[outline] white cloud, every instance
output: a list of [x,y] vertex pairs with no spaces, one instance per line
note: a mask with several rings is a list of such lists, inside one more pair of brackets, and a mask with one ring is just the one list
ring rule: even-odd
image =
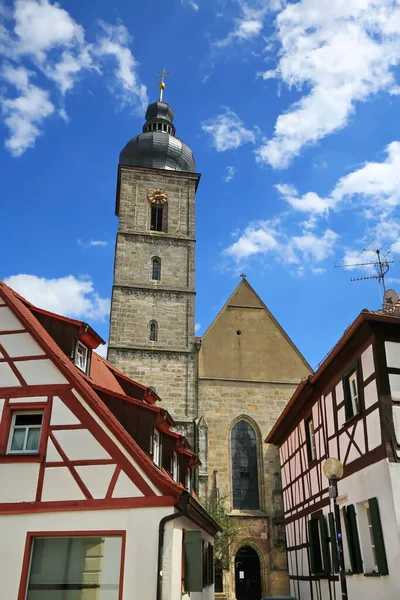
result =
[[[15,0],[13,7],[0,12],[0,58],[6,58],[9,64],[0,73],[0,77],[6,85],[2,91],[1,103],[11,134],[5,145],[14,156],[19,156],[28,148],[34,146],[35,141],[42,131],[44,120],[56,110],[51,95],[54,91],[52,84],[56,85],[63,95],[73,90],[77,80],[86,70],[102,75],[106,80],[114,81],[111,85],[114,96],[121,98],[133,108],[143,110],[147,102],[147,90],[138,78],[138,65],[130,49],[131,39],[125,27],[121,24],[115,26],[101,22],[101,33],[93,44],[86,41],[84,28],[75,21],[69,13],[57,3],[46,0]],[[38,88],[29,82],[38,72],[46,76],[47,81]],[[67,122],[64,102],[58,99],[57,114]],[[110,57],[116,65],[112,80],[108,77]],[[25,82],[9,75],[13,72],[26,72]],[[21,98],[13,98],[12,85],[22,92]]]
[[238,239],[223,251],[223,257],[233,260],[236,270],[242,269],[253,257],[270,257],[282,265],[297,265],[296,274],[301,276],[309,269],[315,272],[315,265],[324,261],[334,254],[336,243],[339,237],[337,233],[328,228],[319,234],[303,229],[300,235],[294,236],[284,230],[280,219],[257,221],[248,225]]
[[193,10],[197,12],[199,9],[199,5],[193,0],[181,0],[181,2],[183,5],[187,5],[191,7]]
[[255,132],[246,128],[237,114],[229,109],[226,109],[225,112],[212,119],[202,123],[202,130],[210,136],[212,144],[218,152],[223,151],[236,149],[246,143],[255,143]]
[[255,2],[253,6],[241,0],[238,3],[240,11],[240,16],[234,19],[234,28],[223,38],[215,42],[216,48],[223,48],[235,41],[247,41],[258,37],[262,32],[265,16],[269,10],[275,10],[281,6],[280,0],[272,0],[272,7],[270,2]]
[[107,358],[108,344],[105,344],[101,345],[96,349],[93,351],[95,352],[105,359]]
[[279,234],[277,227],[277,223],[273,221],[262,221],[260,222],[250,223],[245,229],[240,237],[223,252],[224,255],[235,260],[240,265],[246,260],[256,255],[263,254],[278,250],[279,246],[278,238]]
[[5,278],[5,283],[15,290],[35,305],[41,308],[73,318],[101,321],[108,316],[110,308],[110,298],[103,298],[95,292],[93,283],[90,278],[78,278],[72,275],[59,278],[49,279],[27,274],[19,274]]
[[233,178],[235,174],[236,170],[236,167],[232,166],[227,166],[226,168],[226,172],[223,178],[226,183],[230,182]]
[[34,146],[37,138],[42,132],[41,127],[45,119],[51,115],[55,109],[49,98],[48,92],[30,83],[30,79],[33,73],[22,67],[13,67],[9,65],[4,67],[0,73],[0,77],[13,87],[17,89],[18,95],[14,97],[0,97],[0,103],[1,111],[4,117],[4,122],[9,131],[9,136],[4,144],[14,157],[19,157],[29,148]]
[[201,328],[201,324],[200,323],[196,323],[195,326],[195,332],[197,333],[199,332]]
[[122,25],[113,26],[104,22],[99,22],[103,30],[103,34],[99,36],[96,51],[100,56],[111,56],[116,60],[117,66],[115,73],[116,78],[127,100],[134,98],[138,103],[138,107],[142,112],[148,104],[147,89],[145,85],[139,83],[136,71],[137,64],[128,46],[131,40],[128,30]]
[[258,161],[268,163],[274,168],[285,168],[304,147],[317,141],[346,125],[355,108],[357,102],[365,101],[380,90],[395,90],[393,69],[400,61],[400,7],[397,0],[338,0],[328,3],[317,0],[300,0],[285,7],[276,18],[277,38],[280,45],[278,65],[275,70],[268,69],[262,76],[266,79],[276,77],[289,86],[305,91],[298,102],[292,105],[287,112],[280,114],[277,120],[273,137],[258,148],[256,155]]
[[93,240],[86,242],[85,242],[78,238],[77,243],[78,245],[84,247],[84,248],[95,247],[104,247],[108,246],[108,241],[102,240]]
[[371,210],[366,216],[374,220],[382,220],[379,226],[384,226],[384,222],[390,211],[400,204],[400,141],[394,141],[385,148],[386,158],[382,162],[368,161],[361,167],[339,179],[331,193],[325,199],[313,192],[308,192],[300,196],[296,188],[287,184],[279,184],[275,186],[284,200],[288,202],[295,210],[305,212],[317,214],[327,213],[331,209],[338,210],[345,201],[354,208],[354,198],[359,199],[359,204]]
[[326,272],[326,269],[319,267],[315,268],[313,268],[312,267],[311,272],[316,275],[320,275]]
[[286,202],[296,210],[306,212],[325,213],[331,206],[329,200],[321,198],[315,192],[309,192],[300,197],[297,190],[294,186],[286,184],[276,184],[276,188]]

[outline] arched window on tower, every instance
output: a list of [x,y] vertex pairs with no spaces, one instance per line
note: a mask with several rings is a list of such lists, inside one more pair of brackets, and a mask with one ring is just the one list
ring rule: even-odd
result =
[[161,259],[157,257],[153,257],[152,260],[152,280],[155,281],[159,281],[161,277]]
[[154,320],[150,322],[150,333],[149,338],[150,336],[150,341],[154,342],[157,341],[158,337],[158,325],[156,321]]
[[231,436],[232,478],[233,502],[233,509],[248,510],[259,510],[258,464],[257,466],[257,439],[256,434],[253,428],[247,421],[241,420],[236,423],[232,429]]

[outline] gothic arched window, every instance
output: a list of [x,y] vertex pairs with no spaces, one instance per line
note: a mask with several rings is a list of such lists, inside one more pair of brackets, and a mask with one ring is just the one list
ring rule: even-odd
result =
[[236,423],[232,429],[231,438],[232,472],[233,509],[250,510],[255,510],[259,509],[258,468],[257,463],[257,441],[256,434],[252,426],[248,422],[241,420]]
[[150,322],[150,341],[157,341],[158,335],[158,327],[157,322],[153,320],[153,321]]
[[160,279],[161,271],[161,259],[157,257],[153,257],[152,262],[152,280],[157,281],[161,280]]

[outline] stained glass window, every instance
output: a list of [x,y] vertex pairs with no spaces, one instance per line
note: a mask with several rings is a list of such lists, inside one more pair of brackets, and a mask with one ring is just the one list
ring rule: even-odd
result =
[[233,509],[254,510],[259,509],[258,472],[257,463],[257,441],[255,432],[251,425],[245,421],[238,421],[232,429],[231,439],[232,467]]

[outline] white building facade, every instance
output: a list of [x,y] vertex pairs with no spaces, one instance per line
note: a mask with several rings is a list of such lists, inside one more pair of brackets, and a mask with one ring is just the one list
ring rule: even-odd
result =
[[323,473],[323,463],[329,457],[337,458],[344,464],[344,475],[338,484],[338,499],[342,529],[346,580],[349,599],[395,600],[399,597],[400,583],[400,320],[394,309],[385,314],[363,311],[314,374],[301,383],[265,441],[279,445],[291,594],[298,600],[341,599],[336,541],[335,521],[329,498],[329,484]]
[[190,492],[192,473],[198,462],[184,438],[171,430],[173,422],[168,412],[157,407],[157,398],[152,391],[129,379],[92,351],[102,341],[88,325],[36,309],[0,282],[0,562],[1,598],[9,600],[169,600],[188,596],[194,600],[210,600],[214,597],[213,574],[213,538],[219,528]]

